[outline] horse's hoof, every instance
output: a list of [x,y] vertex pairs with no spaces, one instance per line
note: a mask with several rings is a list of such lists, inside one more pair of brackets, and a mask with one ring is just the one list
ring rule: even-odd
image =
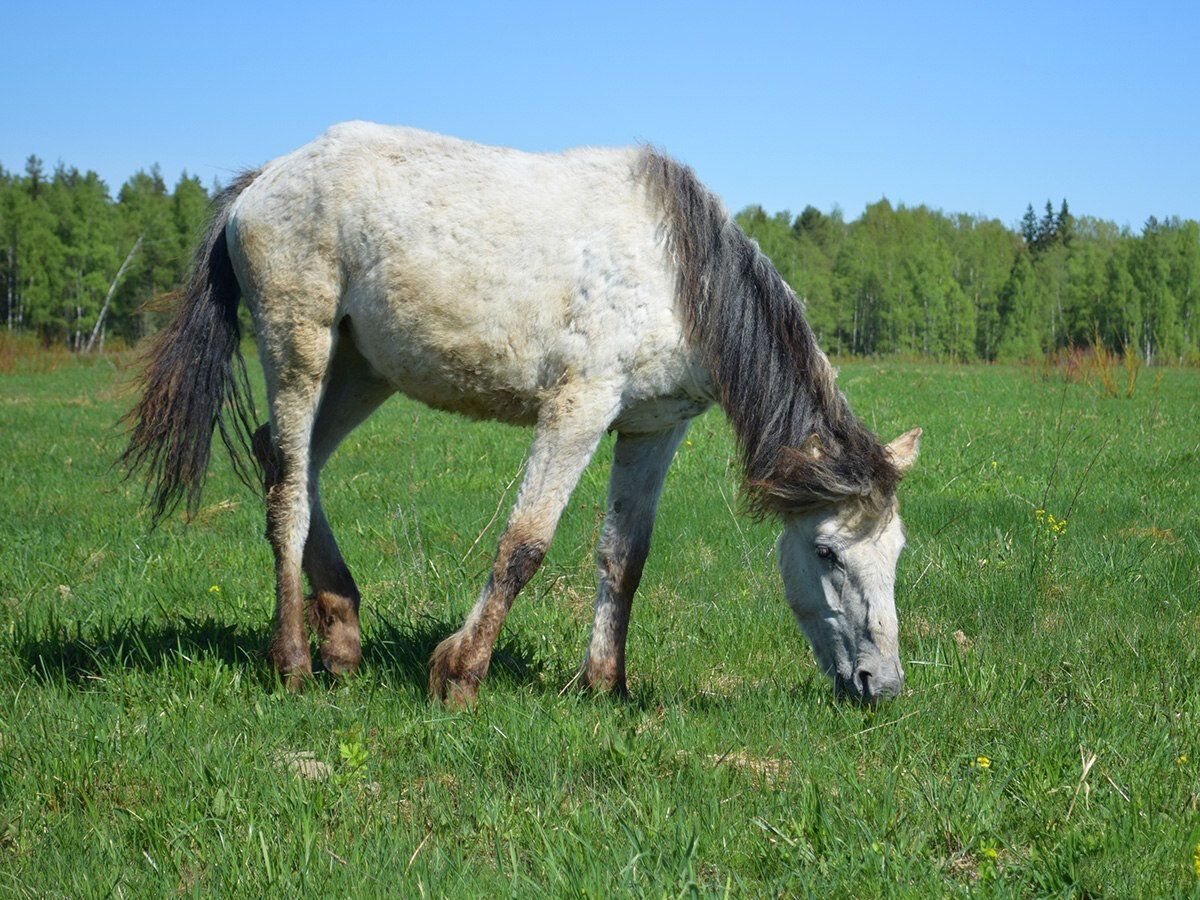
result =
[[273,667],[278,673],[285,687],[292,692],[300,690],[313,679],[312,664],[307,647],[297,647],[286,650],[274,647],[266,654]]
[[449,710],[472,710],[477,702],[477,689],[456,681],[448,681],[443,684],[442,689],[438,698],[443,706]]
[[291,693],[298,693],[302,691],[314,681],[314,677],[311,669],[304,671],[294,670],[287,673],[281,673],[281,678],[286,689]]
[[474,707],[478,692],[478,683],[472,679],[459,679],[450,674],[447,669],[438,665],[436,661],[431,666],[429,685],[429,693],[432,700],[451,710],[470,709]]
[[440,702],[449,709],[473,708],[476,700],[479,686],[483,673],[479,671],[462,671],[460,660],[460,632],[456,632],[439,643],[430,657],[429,693],[432,699]]
[[629,695],[624,674],[602,667],[585,665],[579,679],[582,688],[594,694],[604,694],[619,699],[627,699]]
[[351,677],[356,673],[361,657],[361,653],[356,654],[329,650],[323,647],[321,655],[322,663],[325,670],[339,679]]

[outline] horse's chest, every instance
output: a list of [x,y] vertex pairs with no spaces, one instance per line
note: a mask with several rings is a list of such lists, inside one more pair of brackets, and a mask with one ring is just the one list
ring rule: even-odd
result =
[[705,411],[711,405],[709,401],[688,395],[674,395],[642,401],[631,406],[621,412],[611,426],[616,430],[629,433],[652,433],[661,431],[696,417]]

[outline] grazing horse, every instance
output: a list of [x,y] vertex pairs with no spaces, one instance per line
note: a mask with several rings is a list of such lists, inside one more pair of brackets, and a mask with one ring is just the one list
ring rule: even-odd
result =
[[[318,474],[339,443],[392,393],[400,391],[435,408],[535,427],[525,473],[486,584],[461,629],[437,645],[430,661],[430,692],[447,703],[473,703],[503,622],[517,594],[539,567],[570,494],[605,431],[617,432],[604,525],[596,550],[599,582],[592,633],[580,675],[590,687],[625,692],[625,646],[631,606],[647,556],[659,490],[689,421],[715,402],[723,408],[737,436],[749,509],[783,521],[776,551],[788,602],[837,692],[868,703],[897,694],[902,686],[894,602],[895,567],[904,540],[894,490],[918,452],[919,428],[884,445],[852,414],[789,286],[690,169],[651,149],[578,149],[558,154],[529,154],[402,128],[349,122],[230,184],[219,195],[174,317],[152,346],[123,461],[130,471],[145,469],[156,519],[185,499],[194,510],[202,487],[215,427],[246,478],[249,449],[262,467],[278,591],[269,659],[292,687],[313,672],[305,622],[317,631],[326,670],[349,673],[360,662],[359,593],[320,505]],[[238,298],[244,298],[252,315],[270,406],[269,423],[253,433],[253,406],[239,345]]]

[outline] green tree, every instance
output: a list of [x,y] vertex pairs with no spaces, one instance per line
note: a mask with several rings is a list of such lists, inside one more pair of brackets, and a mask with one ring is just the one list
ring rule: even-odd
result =
[[[1022,359],[1088,343],[1096,336],[1110,348],[1134,347],[1149,360],[1200,360],[1200,222],[1150,218],[1138,236],[1109,223],[1072,214],[1065,198],[1056,211],[1048,200],[1040,217],[1029,204],[1016,230],[992,220],[893,204],[882,198],[848,224],[836,208],[829,215],[807,205],[797,217],[752,206],[739,213],[736,220],[772,260],[794,290],[823,346],[834,354],[907,354],[959,359]],[[162,324],[149,301],[177,287],[187,276],[191,251],[207,217],[208,193],[198,179],[183,173],[170,192],[157,167],[135,173],[113,198],[97,175],[60,164],[49,176],[41,160],[30,155],[21,173],[0,169],[0,295],[4,326],[9,332],[34,331],[44,341],[88,350],[110,331],[132,341]]]
[[117,269],[114,217],[107,187],[93,171],[81,175],[77,170],[58,167],[46,195],[61,249],[62,281],[44,327],[44,337],[64,340],[70,348],[80,350],[89,338],[111,279]]
[[1182,334],[1178,313],[1178,302],[1172,289],[1170,257],[1170,226],[1151,216],[1146,223],[1140,240],[1134,244],[1129,263],[1130,271],[1138,288],[1142,304],[1141,315],[1142,326],[1140,348],[1147,362],[1152,361],[1157,352],[1173,359],[1182,350]]
[[1137,240],[1127,235],[1115,244],[1106,266],[1106,282],[1104,303],[1098,318],[1100,338],[1112,349],[1131,347],[1137,349],[1141,344],[1142,322],[1142,306],[1140,292],[1131,271],[1130,262]]
[[955,223],[954,238],[951,248],[954,256],[954,276],[975,314],[975,344],[972,356],[987,360],[995,359],[1000,336],[1000,297],[1021,247],[1020,238],[998,221],[958,216]]
[[1107,327],[1101,324],[1107,316],[1108,264],[1120,235],[1115,225],[1085,217],[1073,225],[1073,233],[1079,237],[1070,244],[1066,263],[1067,271],[1067,295],[1063,322],[1065,346],[1087,346],[1097,335],[1101,335],[1113,350],[1120,347],[1109,342]]
[[1000,297],[1000,314],[1001,328],[996,357],[1002,360],[1020,360],[1031,359],[1041,355],[1042,351],[1039,334],[1038,298],[1033,267],[1027,254],[1021,253],[1017,257]]
[[148,171],[139,171],[126,181],[118,195],[118,232],[121,246],[129,248],[141,237],[143,242],[138,255],[122,282],[114,299],[113,327],[127,340],[132,341],[161,325],[162,313],[150,310],[147,304],[179,284],[181,272],[180,239],[174,224],[172,202],[157,166]]
[[1175,306],[1177,340],[1167,358],[1172,361],[1182,362],[1187,354],[1196,354],[1200,346],[1200,223],[1172,218],[1161,236],[1168,269],[1168,282]]
[[[804,305],[809,322],[820,340],[836,328],[836,316],[833,308],[832,261],[823,247],[835,245],[841,218],[827,217],[810,207],[793,222],[786,211],[769,216],[757,205],[742,211],[737,217],[738,223],[748,235],[756,240]],[[802,219],[813,225],[811,230],[800,226]]]

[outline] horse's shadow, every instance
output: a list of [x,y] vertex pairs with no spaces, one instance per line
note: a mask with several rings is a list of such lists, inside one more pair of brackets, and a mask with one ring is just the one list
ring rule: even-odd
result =
[[[59,681],[81,688],[101,680],[116,670],[160,671],[165,664],[212,659],[255,676],[268,688],[278,681],[264,657],[270,636],[267,628],[249,628],[208,617],[200,619],[185,617],[164,622],[147,619],[131,619],[85,629],[52,621],[40,627],[27,626],[14,636],[13,653],[34,678],[44,681]],[[377,617],[363,638],[362,670],[422,696],[427,692],[429,658],[439,641],[456,630],[457,624],[427,617],[407,624]],[[499,642],[493,654],[488,680],[508,683],[536,690],[550,690],[530,646],[516,638]],[[318,653],[314,653],[315,682],[334,684],[335,678],[320,670]]]
[[[461,622],[424,617],[408,623],[399,623],[376,615],[369,630],[364,633],[362,670],[393,676],[399,685],[407,686],[424,695],[428,692],[429,660],[438,643],[458,629]],[[543,677],[543,662],[536,657],[531,644],[516,636],[498,641],[493,651],[487,677],[488,684],[502,683],[522,687],[538,692],[551,690],[554,686]]]

